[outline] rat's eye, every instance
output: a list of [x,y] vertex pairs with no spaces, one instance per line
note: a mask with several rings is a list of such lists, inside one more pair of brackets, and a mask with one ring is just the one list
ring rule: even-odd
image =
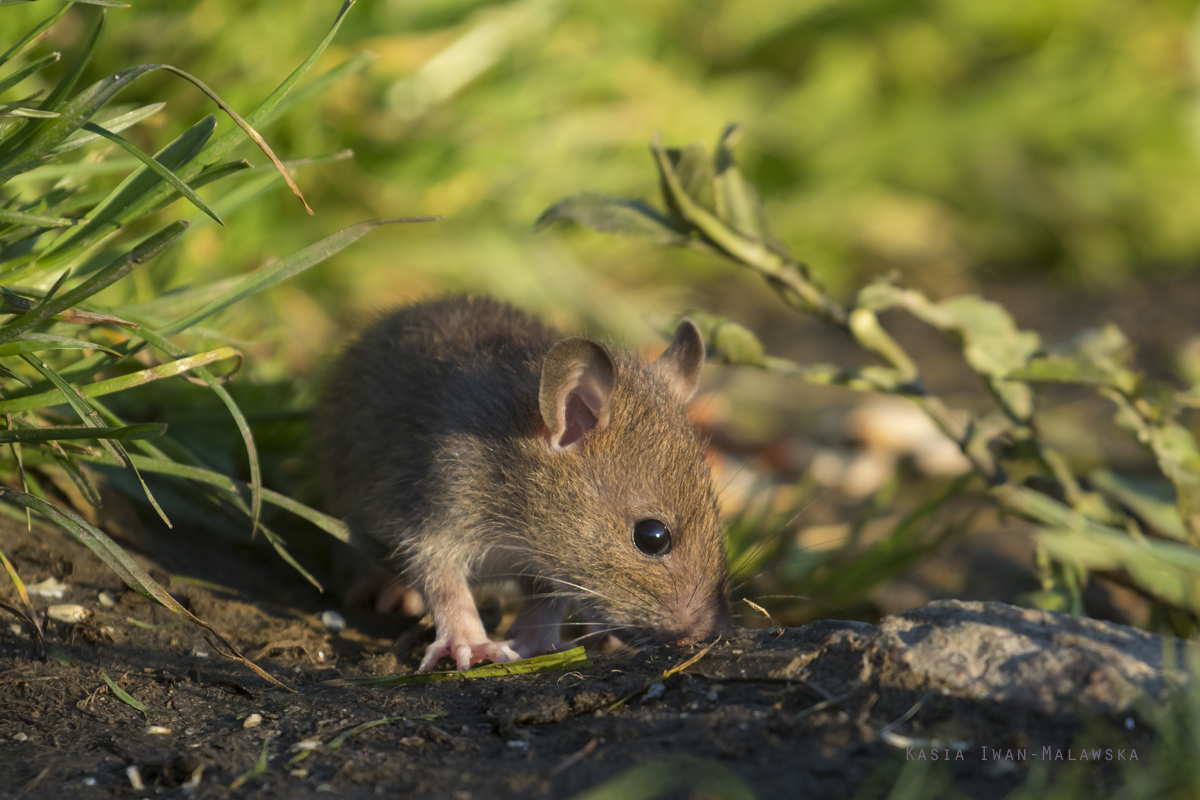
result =
[[671,535],[665,524],[658,520],[652,519],[645,519],[636,523],[633,528],[633,541],[638,550],[647,556],[656,557],[665,556],[671,549]]

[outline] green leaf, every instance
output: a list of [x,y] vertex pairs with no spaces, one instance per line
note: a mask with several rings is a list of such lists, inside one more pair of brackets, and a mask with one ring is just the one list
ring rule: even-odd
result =
[[1182,541],[1187,539],[1187,534],[1176,503],[1176,495],[1171,484],[1165,481],[1127,477],[1102,469],[1089,473],[1088,479],[1097,489],[1126,507],[1143,520],[1155,531],[1163,535]]
[[1037,541],[1054,559],[1090,570],[1121,570],[1127,572],[1140,588],[1167,603],[1200,613],[1200,553],[1193,547],[1176,542],[1148,539],[1136,541],[1124,533],[1090,530],[1047,529],[1037,533]]
[[[697,205],[714,214],[716,210],[714,186],[714,169],[713,162],[703,144],[696,142],[684,148],[668,148],[665,152],[673,167],[681,188]],[[666,185],[664,179],[660,176],[664,183],[661,188],[665,203],[673,216],[680,219],[686,219],[685,215]]]
[[766,216],[754,186],[744,178],[733,155],[732,148],[740,134],[738,126],[729,124],[720,138],[715,155],[714,198],[716,216],[745,238],[767,242],[770,238]]
[[149,716],[149,709],[143,704],[130,695],[111,679],[102,670],[101,675],[105,683],[116,697],[126,704],[145,715]]
[[167,425],[160,423],[140,423],[121,427],[67,427],[32,429],[0,430],[0,444],[14,442],[26,443],[84,439],[142,439],[158,437],[166,433]]
[[132,154],[152,171],[165,181],[202,211],[223,227],[224,223],[216,213],[188,186],[172,172],[157,161],[146,154],[126,139],[100,126],[90,122],[85,122],[82,129],[108,139]]
[[569,220],[597,231],[629,237],[650,237],[658,244],[668,246],[679,246],[689,243],[688,228],[675,219],[668,217],[643,200],[594,195],[582,195],[564,199],[544,210],[535,223],[535,230],[541,230],[560,220]]
[[1014,379],[1026,381],[1070,383],[1109,387],[1126,394],[1136,393],[1141,377],[1127,366],[1132,358],[1132,345],[1117,326],[1110,324],[1100,328],[1086,329],[1067,339],[1046,346],[1046,355],[1031,360],[1025,368],[1016,370],[1009,375]]
[[1027,422],[1033,415],[1033,394],[1027,385],[1008,377],[1027,366],[1030,359],[1040,348],[1040,337],[1034,332],[1019,330],[1006,309],[1000,304],[969,295],[955,297],[935,303],[916,290],[899,289],[886,279],[871,282],[860,291],[855,308],[873,311],[896,307],[902,308],[933,327],[954,337],[962,345],[964,358],[973,369],[985,378],[1008,412],[1021,422]]
[[764,348],[761,342],[753,332],[741,325],[725,318],[699,309],[692,309],[685,315],[676,319],[670,329],[661,329],[660,333],[669,339],[673,334],[674,327],[684,318],[692,320],[701,332],[710,358],[729,365],[765,366]]

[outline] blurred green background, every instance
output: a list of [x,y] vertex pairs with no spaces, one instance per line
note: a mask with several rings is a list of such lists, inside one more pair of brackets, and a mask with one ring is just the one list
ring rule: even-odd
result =
[[[383,231],[271,297],[268,308],[235,323],[233,333],[257,336],[274,327],[275,356],[249,365],[256,374],[306,374],[331,332],[372,308],[446,287],[494,292],[571,324],[579,319],[641,339],[640,312],[680,299],[681,286],[727,271],[711,261],[571,232],[532,236],[531,223],[542,209],[564,195],[587,191],[651,197],[646,142],[657,131],[669,142],[714,139],[729,120],[744,125],[743,166],[764,195],[777,233],[839,295],[876,271],[899,268],[907,280],[944,294],[1020,273],[1083,286],[1193,269],[1200,246],[1200,117],[1196,91],[1193,1],[873,2],[614,0],[602,3],[526,0],[511,3],[360,0],[317,71],[367,50],[379,58],[372,67],[286,117],[268,136],[279,151],[292,158],[353,148],[356,159],[305,170],[299,180],[318,215],[308,219],[284,188],[233,218],[229,232],[210,228],[188,239],[179,274],[232,274],[363,218],[421,213],[447,216],[441,225]],[[138,0],[131,9],[116,9],[84,83],[138,62],[169,62],[201,77],[237,108],[249,108],[298,63],[327,28],[340,3]],[[130,131],[142,147],[159,146],[212,108],[203,96],[177,79],[156,73],[117,98],[127,103],[169,99],[159,123]],[[95,9],[77,7],[52,30],[47,45],[70,52]],[[16,33],[47,13],[48,3],[6,11],[2,23]]]
[[[1161,344],[1160,372],[1200,372],[1200,347],[1184,293],[1165,290],[1179,305],[1167,309],[1152,287],[1169,280],[1193,289],[1200,247],[1200,32],[1195,3],[1177,0],[857,1],[655,0],[473,2],[469,0],[359,0],[313,75],[368,52],[374,63],[262,131],[282,158],[299,158],[353,149],[356,158],[299,169],[297,180],[317,215],[309,217],[282,184],[217,226],[191,231],[170,254],[111,290],[115,302],[148,301],[166,290],[242,274],[364,218],[443,214],[440,224],[385,227],[297,279],[225,314],[209,326],[247,353],[247,364],[231,389],[256,420],[269,484],[305,497],[302,428],[262,416],[310,406],[323,368],[344,338],[391,305],[449,289],[490,293],[541,314],[569,331],[585,330],[639,346],[656,341],[644,315],[706,305],[731,314],[785,354],[805,360],[853,361],[844,342],[781,321],[779,301],[754,278],[712,258],[560,226],[534,235],[537,214],[561,197],[590,191],[655,199],[657,189],[646,143],[655,132],[674,145],[701,138],[711,143],[730,120],[742,124],[741,163],[763,196],[775,233],[842,300],[869,277],[891,270],[936,298],[983,288],[1009,302],[1020,323],[1058,334],[1105,321],[1106,303],[1075,305],[1076,292],[1125,297],[1128,320],[1174,314],[1175,324],[1134,340]],[[135,0],[132,8],[111,10],[103,39],[79,86],[136,63],[167,62],[199,76],[236,109],[247,110],[279,83],[325,33],[341,3],[226,0]],[[752,495],[759,476],[805,474],[811,485],[775,502],[778,528],[815,485],[848,486],[857,455],[836,447],[869,436],[844,410],[857,397],[840,390],[820,391],[766,376],[717,374],[697,414],[732,458],[726,478]],[[177,78],[154,72],[118,96],[118,103],[168,102],[164,111],[123,134],[151,153],[213,109],[207,98]],[[239,439],[216,442],[209,427],[222,417],[208,397],[160,387],[130,417],[167,419],[214,463],[239,472]],[[1077,459],[1136,467],[1149,463],[1126,437],[1096,444],[1109,414],[1065,394],[1050,439]],[[938,393],[970,407],[982,392],[934,337],[901,328],[900,336],[935,363],[925,372]],[[34,53],[80,48],[98,12],[77,5]],[[804,507],[812,547],[847,536],[841,511]],[[49,2],[6,8],[0,20],[6,39],[14,39],[53,9]],[[960,563],[932,567],[922,592],[962,593],[970,571]],[[850,497],[859,503],[893,479],[890,457]],[[888,611],[921,601],[900,588],[878,606]],[[1017,544],[1005,557],[1028,563],[1030,547]],[[261,164],[262,154],[245,146],[240,153]],[[165,216],[194,213],[178,204]]]

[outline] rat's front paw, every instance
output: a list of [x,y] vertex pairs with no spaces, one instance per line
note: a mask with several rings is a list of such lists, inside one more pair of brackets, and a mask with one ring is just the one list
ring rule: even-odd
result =
[[485,660],[497,663],[521,660],[521,656],[505,643],[487,640],[473,643],[460,642],[452,638],[439,638],[427,648],[419,668],[420,672],[431,672],[441,658],[448,655],[455,659],[457,670],[468,670],[474,663]]

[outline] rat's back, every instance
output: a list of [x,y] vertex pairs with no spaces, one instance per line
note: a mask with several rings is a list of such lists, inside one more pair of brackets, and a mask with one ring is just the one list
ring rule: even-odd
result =
[[334,368],[318,406],[314,426],[317,463],[332,511],[366,532],[392,545],[404,528],[432,512],[431,502],[438,497],[440,476],[435,468],[436,453],[450,438],[463,433],[473,439],[508,439],[536,425],[539,364],[559,335],[533,318],[493,300],[452,296],[404,307],[380,318],[350,346]]

